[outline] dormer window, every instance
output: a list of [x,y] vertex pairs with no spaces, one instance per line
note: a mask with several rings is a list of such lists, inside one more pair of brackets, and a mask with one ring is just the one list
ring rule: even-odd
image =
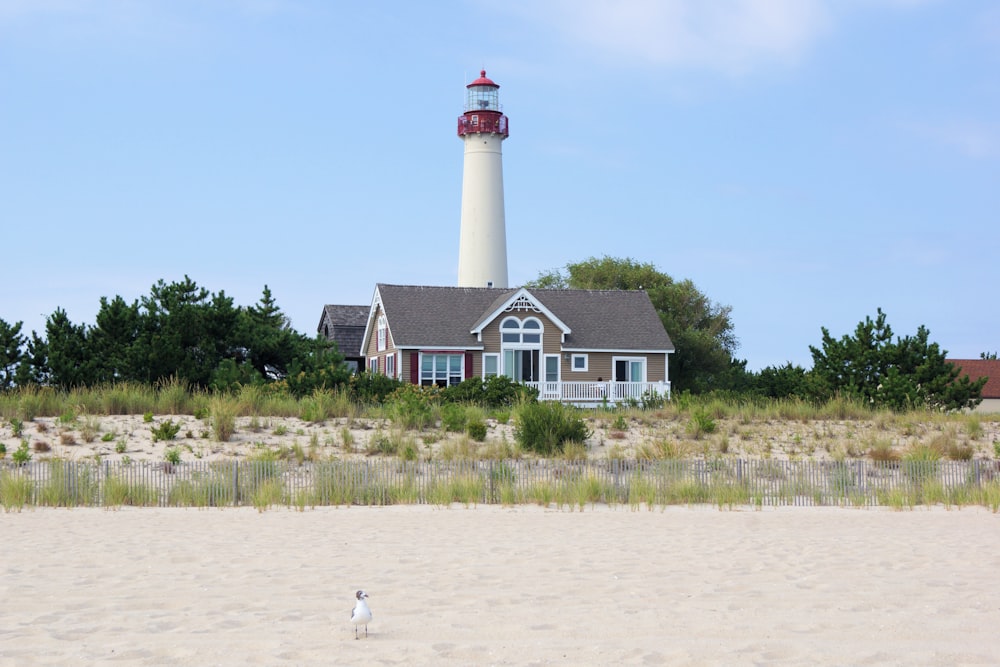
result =
[[386,349],[387,345],[387,325],[385,317],[380,315],[377,321],[377,350],[382,351]]

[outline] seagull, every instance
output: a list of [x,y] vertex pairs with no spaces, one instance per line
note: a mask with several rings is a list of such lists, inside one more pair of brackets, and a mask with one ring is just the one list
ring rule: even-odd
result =
[[371,611],[367,604],[366,599],[368,595],[364,590],[357,590],[356,595],[357,601],[351,615],[351,621],[355,626],[355,631],[356,639],[358,639],[358,625],[365,625],[365,636],[368,637],[367,624],[372,620],[373,616]]

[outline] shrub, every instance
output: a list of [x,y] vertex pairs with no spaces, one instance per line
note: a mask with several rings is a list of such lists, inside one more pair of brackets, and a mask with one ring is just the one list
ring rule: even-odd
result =
[[22,440],[20,446],[12,455],[13,462],[18,466],[26,464],[31,461],[32,457],[27,440]]
[[466,425],[466,431],[471,438],[479,442],[485,441],[487,433],[487,426],[484,420],[470,420]]
[[150,411],[148,411],[144,413],[143,418],[144,423],[152,423],[153,421],[153,413]]
[[377,373],[364,372],[359,374],[350,376],[349,385],[352,398],[356,401],[363,404],[381,404],[387,397],[404,384],[400,381]]
[[211,425],[212,431],[216,440],[220,442],[228,442],[236,430],[235,423],[238,404],[233,400],[219,396],[214,398],[210,403]]
[[696,409],[692,414],[691,419],[687,426],[687,432],[697,439],[704,434],[709,434],[714,432],[716,428],[716,423],[714,419],[708,412],[703,409]]
[[22,436],[23,432],[23,421],[15,417],[9,420],[12,431],[14,436],[18,438]]
[[895,450],[891,442],[884,439],[877,439],[872,442],[869,454],[873,461],[880,462],[892,462],[900,460],[900,455]]
[[449,403],[442,406],[441,411],[441,421],[442,427],[445,431],[458,432],[465,430],[467,419],[465,406],[453,403]]
[[544,455],[549,455],[560,451],[567,442],[584,442],[590,434],[584,422],[572,408],[568,408],[557,401],[524,403],[519,409],[516,418],[515,437],[524,449]]
[[390,397],[390,406],[393,422],[399,427],[407,429],[422,429],[433,424],[435,420],[434,413],[434,404],[437,399],[438,387],[423,387],[407,384],[399,387]]
[[153,442],[164,440],[174,440],[181,428],[180,423],[176,424],[171,420],[167,420],[159,425],[150,428],[152,435]]
[[2,459],[6,457],[7,449],[5,444],[1,442],[0,443],[0,459]]
[[180,450],[176,447],[171,447],[164,451],[164,460],[168,463],[172,465],[178,465],[181,461],[181,454]]

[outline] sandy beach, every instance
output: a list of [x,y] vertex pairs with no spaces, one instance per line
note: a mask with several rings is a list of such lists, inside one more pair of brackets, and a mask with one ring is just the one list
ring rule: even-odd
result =
[[[599,506],[580,512],[539,508],[397,506],[326,508],[305,511],[234,509],[44,509],[0,514],[0,665],[259,665],[384,664],[506,665],[589,664],[982,665],[1000,662],[1000,516],[978,508],[905,511],[804,508],[726,511],[700,507],[630,511]],[[355,640],[349,617],[356,588],[367,589],[374,615],[367,639]]]

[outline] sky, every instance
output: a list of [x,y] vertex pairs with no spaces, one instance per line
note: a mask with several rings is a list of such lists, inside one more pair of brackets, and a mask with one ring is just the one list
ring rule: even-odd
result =
[[266,284],[295,329],[313,336],[324,304],[370,304],[376,283],[455,285],[457,274],[463,146],[455,134],[466,88],[483,67],[497,84],[510,129],[503,156],[510,285],[519,285],[574,262],[604,255],[651,263],[677,280],[689,279],[715,303],[730,307],[741,358],[754,370],[789,362],[809,368],[825,327],[838,339],[881,308],[896,335],[914,335],[921,324],[953,359],[1000,350],[997,264],[1000,259],[1000,5],[994,0],[713,0],[450,0],[436,3],[303,0],[0,0],[0,319],[43,333],[46,318],[62,307],[74,323],[93,325],[102,297],[142,298],[157,281],[191,280],[246,307],[257,302]]

